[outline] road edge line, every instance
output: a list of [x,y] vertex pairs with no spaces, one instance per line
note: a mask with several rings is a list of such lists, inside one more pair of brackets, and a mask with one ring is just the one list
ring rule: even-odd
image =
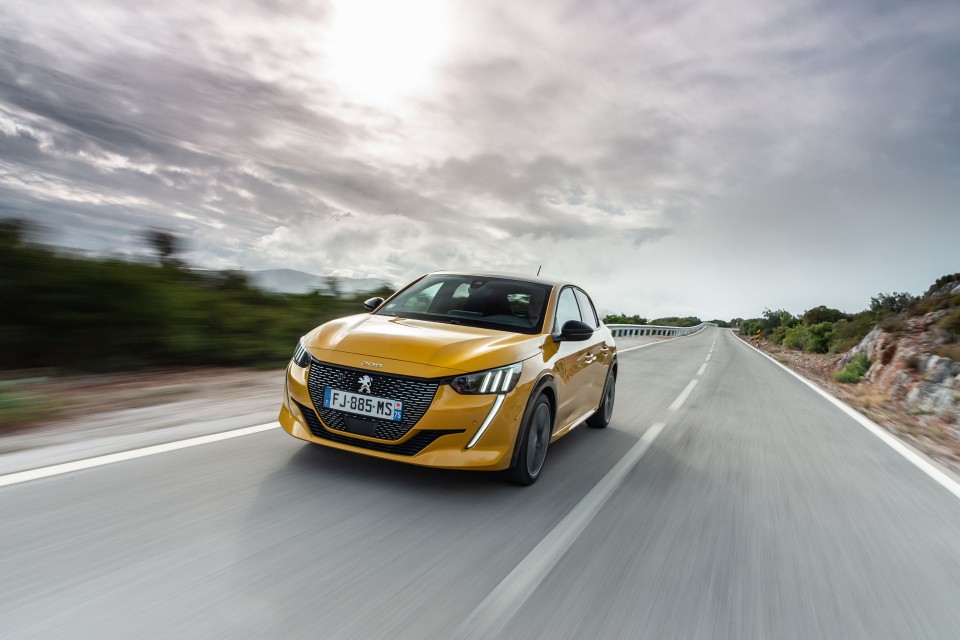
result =
[[0,487],[8,486],[42,478],[50,477],[124,461],[225,440],[261,432],[280,427],[279,422],[272,422],[259,425],[210,434],[173,442],[109,454],[12,473],[0,476]]
[[960,485],[923,456],[891,434],[888,431],[818,385],[775,359],[768,354],[745,343],[732,334],[734,340],[750,350],[755,351],[799,380],[856,421],[874,435],[955,496],[960,500]]

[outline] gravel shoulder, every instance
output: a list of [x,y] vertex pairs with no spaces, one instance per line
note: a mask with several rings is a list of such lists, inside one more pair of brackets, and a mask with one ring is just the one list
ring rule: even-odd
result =
[[0,432],[0,474],[8,473],[192,437],[276,421],[283,384],[283,370],[267,370],[203,368],[183,371],[163,371],[67,377],[31,376],[5,382],[10,395],[40,407],[23,420],[6,424]]

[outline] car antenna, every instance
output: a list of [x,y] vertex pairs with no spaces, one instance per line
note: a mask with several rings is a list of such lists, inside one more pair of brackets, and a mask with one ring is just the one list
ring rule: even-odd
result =
[[538,265],[538,270],[536,275],[539,276],[540,274],[541,268],[542,270],[542,265],[540,265],[539,267]]

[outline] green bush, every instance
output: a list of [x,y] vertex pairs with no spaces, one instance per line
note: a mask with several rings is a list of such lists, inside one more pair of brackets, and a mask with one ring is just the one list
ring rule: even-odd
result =
[[870,368],[870,362],[865,354],[857,354],[851,360],[841,371],[835,373],[834,377],[838,382],[847,383],[858,383]]
[[782,343],[785,347],[797,350],[809,351],[811,346],[814,342],[814,338],[809,327],[803,325],[799,325],[786,331]]
[[363,312],[363,295],[346,298],[320,294],[286,295],[269,293],[250,286],[242,273],[190,271],[173,259],[162,265],[76,257],[24,242],[21,234],[0,223],[0,296],[6,309],[0,317],[0,369],[24,369],[46,367],[70,371],[103,371],[155,366],[207,365],[283,366],[293,352],[298,338],[315,326],[336,317]]
[[783,344],[784,339],[788,330],[790,330],[784,326],[777,327],[771,334],[770,337],[771,342],[778,345]]
[[832,323],[850,316],[836,309],[829,308],[824,305],[821,305],[808,310],[803,314],[802,319],[803,324],[810,326],[826,322]]
[[938,322],[938,326],[948,332],[955,342],[960,335],[960,310],[957,310],[946,316]]
[[875,321],[873,313],[866,311],[854,315],[848,320],[840,320],[834,326],[833,338],[827,350],[831,353],[842,353],[857,345],[874,327]]

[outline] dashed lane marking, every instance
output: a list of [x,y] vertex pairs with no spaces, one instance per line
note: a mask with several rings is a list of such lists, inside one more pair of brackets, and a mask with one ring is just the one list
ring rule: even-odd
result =
[[650,427],[637,442],[593,488],[490,593],[462,623],[453,637],[464,640],[497,637],[588,525],[613,493],[622,483],[663,429],[666,423],[658,422]]

